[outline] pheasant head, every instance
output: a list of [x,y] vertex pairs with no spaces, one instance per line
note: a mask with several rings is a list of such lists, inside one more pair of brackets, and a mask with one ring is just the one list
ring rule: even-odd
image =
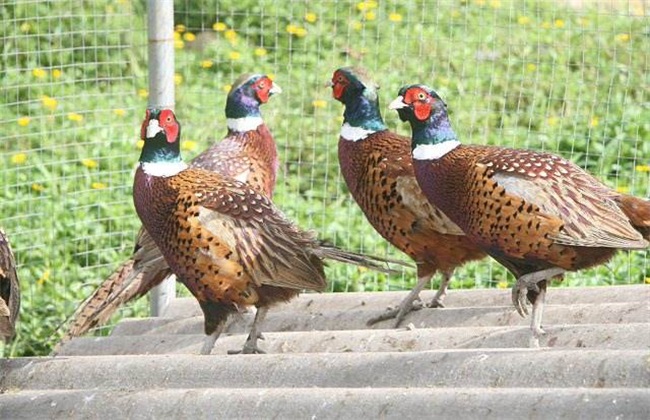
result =
[[146,173],[156,176],[169,176],[174,175],[188,166],[182,161],[180,153],[180,144],[181,126],[172,110],[168,109],[159,109],[151,108],[146,111],[145,118],[141,126],[141,138],[144,142],[141,154],[139,159],[143,169]]
[[225,112],[226,114],[228,127],[232,130],[237,131],[248,131],[254,129],[262,123],[260,109],[260,105],[266,103],[272,95],[277,94],[282,92],[281,88],[270,79],[267,75],[257,74],[244,74],[237,79],[230,90],[227,99]]
[[401,88],[396,99],[389,104],[389,108],[397,111],[401,120],[409,122],[412,128],[412,140],[413,158],[418,159],[439,159],[460,144],[449,120],[446,104],[434,90],[424,85],[409,85]]

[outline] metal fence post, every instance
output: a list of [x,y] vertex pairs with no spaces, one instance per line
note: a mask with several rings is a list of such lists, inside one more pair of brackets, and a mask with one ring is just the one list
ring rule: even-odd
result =
[[[148,106],[159,108],[174,108],[175,102],[175,96],[174,75],[175,71],[174,62],[174,13],[173,0],[148,0],[147,4],[148,38],[148,63],[149,91]],[[173,275],[151,291],[151,316],[161,316],[170,302],[175,296],[175,278]]]

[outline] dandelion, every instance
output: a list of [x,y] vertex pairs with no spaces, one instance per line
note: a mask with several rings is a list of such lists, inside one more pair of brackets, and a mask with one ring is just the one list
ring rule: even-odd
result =
[[144,98],[148,98],[149,94],[148,90],[143,88],[139,89],[138,88],[137,94],[139,97]]
[[307,32],[308,31],[304,28],[298,25],[293,24],[289,24],[288,26],[287,24],[286,30],[288,33],[297,37],[302,37],[306,36]]
[[389,14],[388,19],[393,22],[401,22],[403,19],[402,15],[394,12]]
[[594,117],[591,118],[589,122],[589,126],[593,128],[598,126],[599,124],[599,118],[594,116]]
[[627,186],[617,186],[615,189],[616,191],[620,193],[625,194],[629,193],[629,187]]
[[24,22],[26,23],[22,23],[19,28],[21,32],[26,33],[30,31],[32,27],[30,23]]
[[222,32],[226,30],[227,29],[227,25],[225,23],[219,22],[217,22],[213,24],[213,30],[217,32]]
[[51,111],[53,111],[57,108],[58,104],[58,101],[54,98],[50,97],[44,94],[41,98],[41,102],[43,107]]
[[37,284],[40,286],[44,285],[45,282],[50,279],[51,271],[48,269],[46,269],[37,281]]
[[304,18],[307,22],[311,23],[315,23],[317,20],[317,15],[314,13],[309,12],[307,13],[306,13]]
[[357,21],[352,21],[351,24],[352,28],[357,31],[359,31],[363,28],[363,24],[361,22]]
[[554,22],[554,26],[557,28],[564,28],[565,24],[565,23],[563,19],[556,19]]
[[229,41],[232,43],[234,43],[237,41],[238,35],[235,30],[231,29],[224,31],[224,37]]
[[43,192],[45,191],[45,187],[41,184],[35,183],[34,182],[31,186],[32,191],[39,193]]
[[529,72],[535,72],[536,68],[537,70],[537,65],[533,63],[528,63],[526,67],[526,70]]
[[183,41],[179,39],[174,41],[174,48],[177,49],[183,49],[185,45],[184,41]]
[[559,121],[559,118],[556,116],[549,116],[546,121],[548,126],[553,127],[557,125]]
[[79,123],[83,121],[84,118],[83,115],[76,113],[68,113],[67,118],[71,121]]
[[315,108],[325,108],[327,105],[327,101],[319,99],[320,100],[315,100],[312,102],[312,106]]
[[27,162],[27,155],[24,153],[18,153],[13,155],[12,155],[10,159],[11,163],[15,165],[21,165]]
[[182,24],[177,24],[175,27],[175,32],[182,33],[184,33],[186,30],[186,26]]
[[646,277],[644,281],[646,285],[647,284],[650,284],[650,277]]
[[200,66],[205,69],[207,69],[213,67],[213,63],[214,64],[212,60],[203,60],[200,62]]
[[183,83],[184,79],[182,75],[178,73],[175,73],[174,76],[174,84],[176,85],[180,85]]
[[32,74],[35,78],[40,79],[46,77],[47,73],[44,69],[40,68],[35,68],[32,70]]
[[190,140],[183,140],[183,142],[181,144],[181,150],[184,151],[193,151],[197,149],[197,142]]
[[267,73],[266,76],[272,81],[276,80],[275,79],[275,74],[273,73]]
[[650,172],[650,165],[639,165],[635,166],[635,171],[640,172]]
[[188,33],[183,34],[183,40],[188,42],[192,42],[196,40],[196,35],[190,32],[186,32]]
[[615,40],[618,42],[623,43],[628,42],[630,39],[630,35],[626,33],[620,33],[615,36]]
[[23,117],[18,118],[17,122],[19,126],[24,127],[28,126],[29,125],[31,120],[30,117],[25,116]]
[[501,281],[497,283],[497,288],[502,289],[506,289],[508,288],[508,284],[507,281]]
[[228,56],[231,61],[236,61],[241,59],[241,53],[237,51],[231,51]]
[[232,88],[232,85],[231,84],[227,84],[222,86],[222,90],[227,93],[229,93]]
[[371,0],[367,0],[361,2],[357,4],[357,9],[362,12],[365,11],[377,8],[378,4],[377,5],[377,1]]
[[108,187],[106,183],[100,182],[94,182],[91,184],[91,188],[96,190],[100,190],[105,189]]
[[517,23],[520,25],[528,25],[531,21],[531,19],[529,17],[525,16],[520,16],[519,18],[518,16]]
[[121,108],[117,108],[119,109],[114,109],[113,112],[116,116],[120,117],[124,117],[126,114],[126,110],[125,110]]
[[54,69],[53,71],[52,69],[51,75],[53,79],[59,79],[62,75],[62,71],[58,69]]
[[87,158],[81,160],[81,164],[85,167],[89,169],[94,169],[98,167],[98,163],[97,161],[92,159]]
[[144,140],[138,140],[136,144],[136,148],[141,150],[143,148],[144,144]]
[[365,13],[365,19],[368,21],[372,21],[376,19],[376,13],[373,11],[369,11]]
[[254,55],[258,57],[263,57],[267,55],[267,51],[266,49],[262,47],[259,47],[254,50]]

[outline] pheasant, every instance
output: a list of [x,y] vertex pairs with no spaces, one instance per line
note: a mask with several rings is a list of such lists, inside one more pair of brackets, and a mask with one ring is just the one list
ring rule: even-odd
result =
[[436,207],[430,204],[420,189],[415,178],[410,150],[410,138],[388,131],[380,113],[377,91],[378,87],[361,68],[343,67],[334,72],[331,82],[334,98],[345,105],[344,120],[339,137],[338,154],[341,171],[350,192],[370,223],[381,236],[416,262],[417,268],[417,284],[398,307],[368,321],[369,325],[395,317],[395,327],[399,326],[403,319],[411,310],[421,291],[437,271],[442,272],[443,280],[430,306],[443,308],[443,302],[454,268],[468,261],[481,258],[486,255],[469,241],[462,231]]
[[[281,93],[281,88],[266,75],[258,74],[244,74],[235,81],[227,97],[225,111],[228,130],[225,137],[200,154],[191,162],[191,166],[220,173],[246,183],[271,198],[274,190],[279,164],[275,142],[261,115],[260,106],[268,101],[271,95]],[[133,255],[105,280],[76,310],[66,332],[57,345],[54,354],[66,342],[74,337],[82,335],[95,326],[106,323],[119,306],[132,300],[140,298],[172,274],[160,252],[145,230],[141,228],[136,239],[136,245]]]
[[347,252],[320,244],[311,233],[300,230],[277,209],[269,198],[247,184],[221,174],[187,166],[181,159],[179,149],[181,128],[172,110],[147,110],[142,127],[144,143],[134,181],[134,201],[137,214],[179,281],[185,285],[199,302],[204,315],[204,326],[207,337],[200,353],[209,355],[229,315],[246,306],[255,305],[258,309],[252,328],[243,348],[242,353],[258,353],[259,324],[271,305],[291,299],[304,289],[322,292],[327,286],[322,262],[324,258],[353,263],[375,269],[383,269],[377,262],[382,260]]
[[527,315],[526,298],[532,304],[531,327],[531,346],[539,346],[542,316],[547,284],[552,278],[561,278],[565,272],[579,270],[607,262],[618,249],[647,249],[650,241],[650,202],[612,190],[575,164],[556,155],[501,147],[461,145],[450,124],[445,104],[432,88],[422,85],[410,85],[402,88],[389,107],[398,111],[401,120],[410,122],[412,130],[412,152],[417,180],[425,195],[457,224],[469,238],[510,271],[517,278],[512,293],[513,304],[521,316]]
[[15,335],[15,325],[19,314],[20,302],[20,286],[16,272],[14,256],[4,230],[0,229],[0,338],[6,343],[10,342]]

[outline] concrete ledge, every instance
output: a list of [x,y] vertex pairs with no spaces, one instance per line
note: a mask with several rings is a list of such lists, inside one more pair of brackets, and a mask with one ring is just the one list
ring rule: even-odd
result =
[[165,388],[257,388],[336,387],[349,388],[378,387],[549,387],[560,388],[583,387],[609,388],[624,387],[650,387],[648,367],[650,353],[646,350],[532,349],[509,350],[505,349],[485,350],[470,349],[395,353],[340,353],[333,357],[327,353],[220,356],[174,355],[150,356],[122,356],[117,360],[111,356],[36,358],[13,359],[0,362],[1,373],[0,389],[128,389],[135,390]]
[[339,419],[379,418],[384,419],[455,419],[594,418],[646,418],[650,408],[650,389],[584,389],[529,388],[523,389],[392,388],[356,389],[349,388],[329,389],[312,388],[280,389],[248,389],[186,389],[131,391],[120,390],[108,391],[89,390],[71,391],[32,391],[0,395],[0,418],[22,419],[117,418],[143,419],[164,418],[226,418],[230,419],[267,418]]

